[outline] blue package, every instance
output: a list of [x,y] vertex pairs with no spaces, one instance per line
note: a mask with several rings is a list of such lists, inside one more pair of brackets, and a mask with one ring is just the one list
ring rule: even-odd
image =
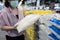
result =
[[59,25],[60,25],[60,20],[59,20],[55,18],[51,19],[50,20],[50,21],[55,23]]
[[59,35],[60,35],[60,29],[59,29],[55,26],[53,25],[48,27],[51,29]]
[[56,36],[56,35],[52,33],[47,36],[50,36],[52,38],[54,39],[52,40],[59,40]]

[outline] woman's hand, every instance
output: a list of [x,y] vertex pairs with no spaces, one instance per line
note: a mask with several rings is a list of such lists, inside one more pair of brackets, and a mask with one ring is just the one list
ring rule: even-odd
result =
[[13,27],[13,29],[17,29],[17,25]]

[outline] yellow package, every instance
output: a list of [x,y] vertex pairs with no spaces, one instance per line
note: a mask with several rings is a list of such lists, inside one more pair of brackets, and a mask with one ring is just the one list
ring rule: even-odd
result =
[[34,29],[34,25],[31,25],[26,31],[26,40],[35,40]]

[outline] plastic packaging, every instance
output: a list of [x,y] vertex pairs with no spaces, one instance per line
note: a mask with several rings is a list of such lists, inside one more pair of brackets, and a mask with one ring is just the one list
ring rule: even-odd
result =
[[40,17],[40,15],[36,14],[31,14],[27,16],[17,23],[15,26],[18,25],[17,29],[19,33],[24,30],[26,30],[26,28],[27,28],[31,25],[35,23]]
[[[46,32],[45,36],[46,36],[48,40],[52,39],[53,40],[60,40],[60,31],[59,33],[60,29],[60,21],[59,17],[56,16],[59,16],[55,14],[51,14],[49,15],[41,15],[40,18],[39,22],[41,23],[39,26],[41,30],[40,31],[42,30],[43,33],[43,30],[45,34]],[[48,39],[49,36],[50,39]],[[42,25],[41,26],[41,24],[42,24]],[[39,32],[39,34],[40,34],[40,33]]]

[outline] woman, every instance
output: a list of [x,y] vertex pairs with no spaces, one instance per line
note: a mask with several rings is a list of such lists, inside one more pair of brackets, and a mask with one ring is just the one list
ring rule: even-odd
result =
[[6,40],[24,40],[24,33],[23,32],[19,33],[18,32],[16,28],[18,26],[15,27],[14,25],[19,21],[17,20],[21,20],[24,16],[20,9],[21,8],[17,8],[18,4],[18,0],[5,0],[5,6],[2,10],[0,16],[1,14],[0,19],[0,28],[8,33],[6,35]]

